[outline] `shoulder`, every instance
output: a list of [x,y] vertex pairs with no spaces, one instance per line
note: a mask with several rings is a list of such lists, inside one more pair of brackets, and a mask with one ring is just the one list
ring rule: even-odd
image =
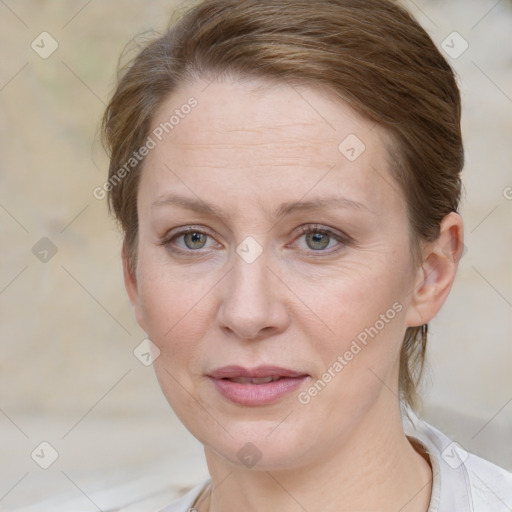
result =
[[473,454],[468,453],[468,458],[464,461],[464,465],[467,471],[469,484],[472,494],[473,503],[475,512],[500,511],[508,511],[512,510],[512,474],[504,469],[484,459]]
[[202,491],[210,481],[210,477],[193,488],[180,498],[174,501],[162,509],[157,512],[188,512],[191,508],[196,499]]
[[433,485],[431,510],[442,512],[456,510],[463,512],[510,512],[512,508],[512,473],[468,451],[431,425],[411,414],[408,419],[404,421],[404,431],[409,438],[413,438],[421,443],[429,456],[433,471]]

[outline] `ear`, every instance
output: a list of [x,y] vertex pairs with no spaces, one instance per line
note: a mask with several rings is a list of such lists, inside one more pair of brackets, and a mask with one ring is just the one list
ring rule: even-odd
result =
[[126,243],[123,243],[122,252],[123,272],[125,287],[136,319],[140,327],[145,331],[142,309],[140,304],[136,274],[130,270],[128,251]]
[[411,327],[425,324],[432,320],[438,312],[445,301],[453,284],[460,259],[464,249],[464,238],[462,218],[456,212],[451,212],[442,219],[439,236],[435,241],[425,244],[422,253],[422,263],[417,272],[417,278],[410,307],[408,309],[406,315],[407,326]]

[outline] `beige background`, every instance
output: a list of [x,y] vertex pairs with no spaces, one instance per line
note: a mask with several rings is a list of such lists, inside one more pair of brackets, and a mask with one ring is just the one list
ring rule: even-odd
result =
[[[132,353],[145,336],[135,323],[123,286],[119,256],[120,237],[107,213],[105,201],[95,200],[91,191],[105,181],[107,162],[97,139],[99,119],[115,83],[115,66],[122,48],[135,33],[164,28],[177,2],[4,0],[0,2],[0,133],[0,325],[1,333],[0,384],[0,508],[14,508],[58,496],[58,503],[73,499],[73,510],[111,509],[149,495],[157,506],[207,475],[200,446],[177,421],[160,392],[151,368],[144,367]],[[510,2],[491,0],[414,1],[404,2],[439,45],[455,30],[470,44],[458,59],[447,57],[458,73],[464,104],[463,126],[467,159],[464,175],[465,192],[462,205],[467,247],[451,296],[433,325],[429,351],[432,381],[425,393],[425,417],[469,450],[512,469],[512,264],[512,170],[512,15]],[[59,452],[58,460],[46,471],[37,466],[29,454],[44,440]],[[30,45],[45,30],[58,42],[58,50],[43,60]],[[45,263],[36,258],[31,249],[44,236],[57,247],[57,253]],[[101,494],[100,489],[113,486],[118,491]],[[115,487],[130,481],[129,491]],[[47,509],[59,510],[55,503]]]

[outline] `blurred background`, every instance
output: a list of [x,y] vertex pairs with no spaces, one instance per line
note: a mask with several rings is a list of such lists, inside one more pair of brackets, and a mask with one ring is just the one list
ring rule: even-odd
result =
[[[107,213],[106,201],[95,199],[92,191],[106,180],[107,160],[98,139],[99,121],[115,84],[117,59],[127,42],[139,33],[163,30],[172,16],[187,7],[187,2],[99,0],[0,0],[0,338],[0,510],[152,510],[170,501],[207,476],[202,447],[177,420],[160,391],[151,366],[145,366],[133,353],[145,337],[135,321],[123,286],[120,259],[121,236]],[[462,214],[465,221],[466,249],[451,296],[430,328],[429,369],[424,389],[424,417],[463,447],[512,470],[512,142],[512,6],[508,0],[417,0],[403,2],[429,33],[457,72],[463,99],[463,129],[466,153]]]

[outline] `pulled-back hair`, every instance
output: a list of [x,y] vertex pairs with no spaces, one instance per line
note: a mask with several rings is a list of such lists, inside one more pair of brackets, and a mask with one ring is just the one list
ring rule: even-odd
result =
[[[406,200],[413,253],[416,259],[420,242],[436,240],[443,217],[458,208],[461,187],[460,174],[463,164],[463,150],[460,127],[461,101],[453,71],[428,35],[406,10],[389,0],[204,0],[193,6],[163,34],[148,43],[129,64],[120,70],[119,83],[103,117],[103,138],[110,155],[109,178],[114,177],[147,138],[156,111],[178,87],[195,80],[219,77],[256,78],[285,83],[327,88],[363,116],[384,128],[393,143],[388,149],[393,175]],[[122,227],[130,269],[135,270],[138,238],[137,191],[143,160],[109,190],[109,206]],[[414,408],[418,402],[417,386],[423,370],[428,328],[427,324],[406,329],[400,356],[399,386],[401,399]]]

